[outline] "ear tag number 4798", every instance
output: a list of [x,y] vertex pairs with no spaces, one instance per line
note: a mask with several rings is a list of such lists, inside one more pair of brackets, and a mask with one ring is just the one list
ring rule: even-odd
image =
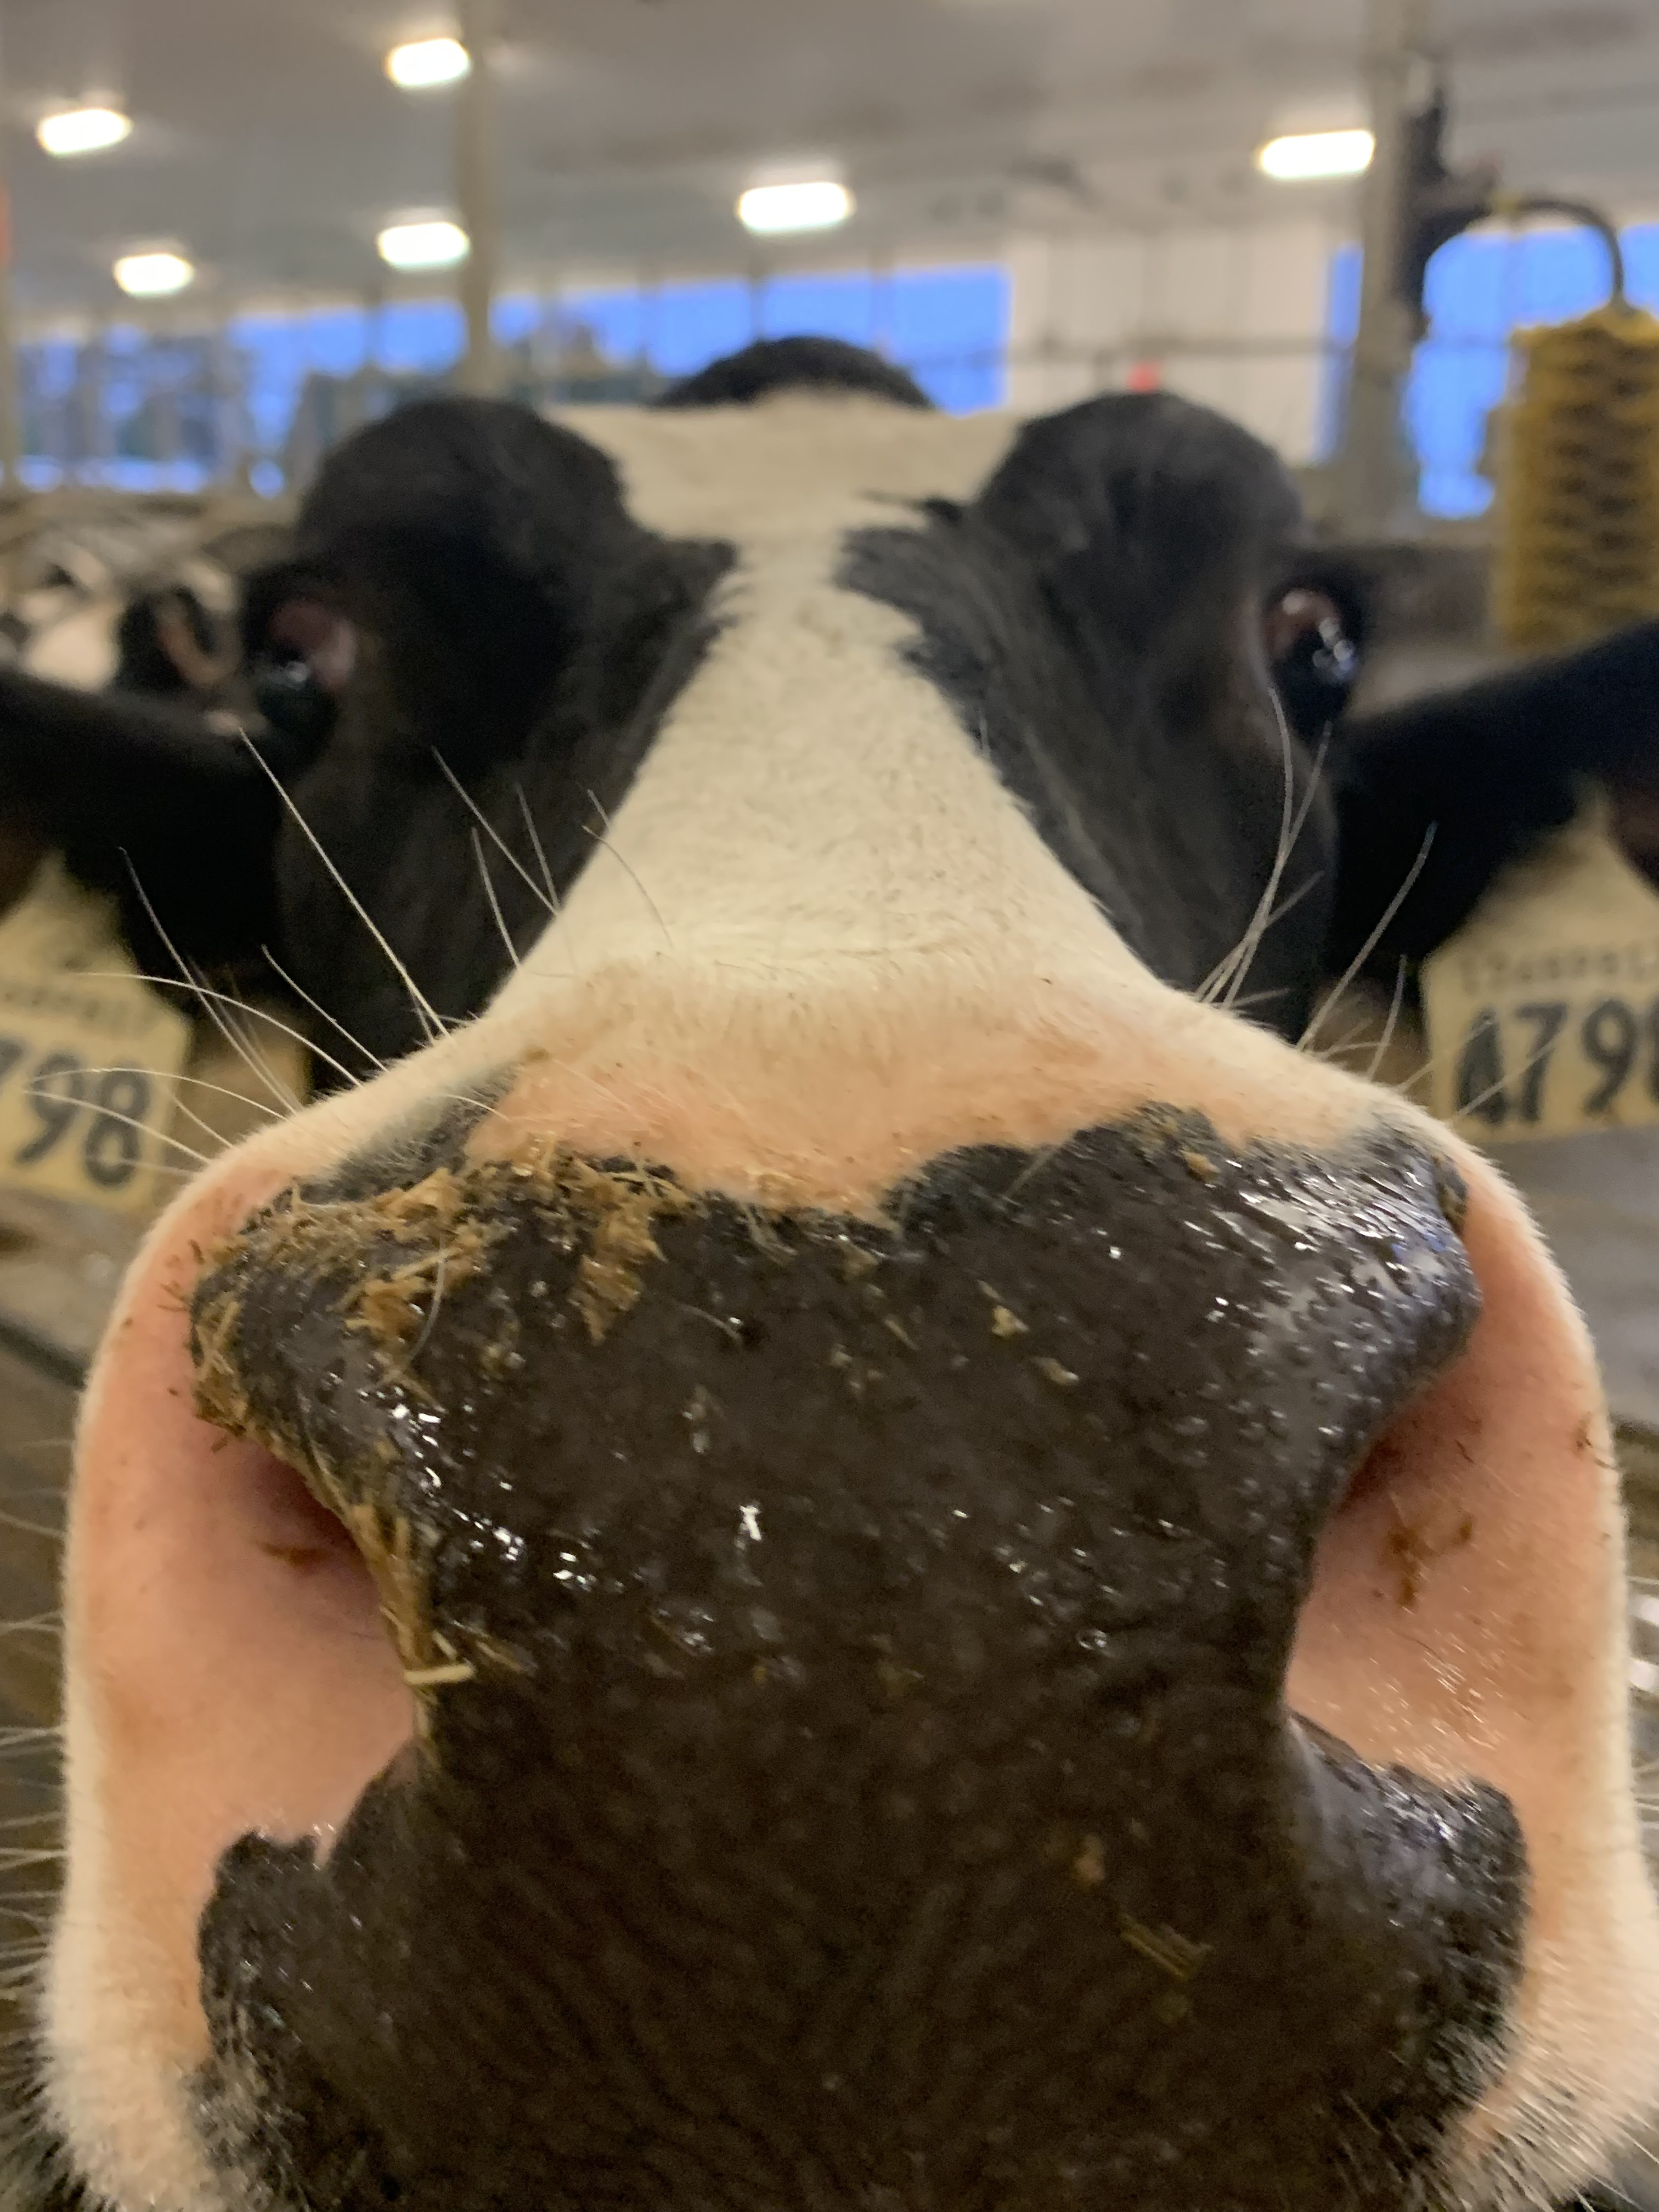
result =
[[1659,1124],[1659,896],[1613,845],[1601,800],[1593,798],[1572,824],[1501,877],[1469,921],[1425,965],[1422,978],[1432,1110],[1488,1142]]

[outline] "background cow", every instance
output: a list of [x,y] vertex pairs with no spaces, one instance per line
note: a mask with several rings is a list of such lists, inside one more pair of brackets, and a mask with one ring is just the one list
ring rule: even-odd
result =
[[1419,949],[1467,908],[1496,865],[1649,726],[1586,727],[1583,702],[1616,681],[1646,714],[1657,640],[1646,631],[1492,693],[1358,726],[1324,774],[1274,701],[1265,629],[1305,563],[1292,489],[1270,453],[1221,418],[1164,397],[1099,399],[1019,430],[932,418],[847,362],[782,354],[705,379],[690,405],[553,427],[507,406],[434,402],[362,433],[328,465],[248,628],[270,713],[250,745],[179,713],[0,679],[7,777],[89,867],[122,848],[182,958],[233,963],[273,944],[354,1086],[240,1149],[185,1193],[137,1263],[88,1396],[67,1576],[69,1885],[44,1989],[33,2202],[82,2185],[126,2212],[565,2205],[975,2208],[1533,2204],[1595,2176],[1659,2088],[1659,1947],[1630,1790],[1617,1484],[1584,1333],[1517,1204],[1487,1165],[1404,1104],[1291,1048],[1330,963],[1362,952],[1437,822],[1431,855],[1381,941]]

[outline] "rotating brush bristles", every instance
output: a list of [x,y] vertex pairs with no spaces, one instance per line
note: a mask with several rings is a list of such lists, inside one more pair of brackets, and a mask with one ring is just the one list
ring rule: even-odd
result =
[[1518,394],[1503,413],[1498,451],[1498,532],[1492,586],[1494,621],[1504,637],[1516,647],[1536,650],[1572,646],[1659,613],[1659,319],[1616,296],[1608,305],[1574,322],[1528,332],[1520,341],[1523,368]]

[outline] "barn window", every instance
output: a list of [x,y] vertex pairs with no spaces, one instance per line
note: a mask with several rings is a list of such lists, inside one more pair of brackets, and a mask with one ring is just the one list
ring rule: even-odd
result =
[[[1517,329],[1575,318],[1602,302],[1607,294],[1607,256],[1598,240],[1581,231],[1540,229],[1514,236],[1475,232],[1443,246],[1430,265],[1426,296],[1431,330],[1417,355],[1406,398],[1407,423],[1420,465],[1419,500],[1426,513],[1449,517],[1477,515],[1490,507],[1493,488],[1481,471],[1489,417],[1508,387],[1510,340]],[[1659,222],[1632,226],[1623,234],[1631,299],[1641,306],[1659,309]],[[1338,348],[1351,345],[1357,317],[1359,254],[1349,246],[1334,257],[1328,334]],[[1338,418],[1340,385],[1334,383],[1327,410],[1333,436]]]
[[[198,490],[246,456],[257,489],[272,491],[307,479],[322,453],[361,422],[447,379],[464,350],[463,318],[451,299],[244,312],[222,330],[166,337],[131,329],[33,339],[19,349],[27,477],[41,486],[69,478],[137,489]],[[509,293],[496,302],[495,331],[507,359],[507,389],[531,401],[634,402],[757,337],[826,333],[877,348],[908,368],[942,408],[962,412],[1004,403],[1011,284],[1000,263],[779,273],[753,283],[735,276],[650,285],[587,285],[550,294]]]

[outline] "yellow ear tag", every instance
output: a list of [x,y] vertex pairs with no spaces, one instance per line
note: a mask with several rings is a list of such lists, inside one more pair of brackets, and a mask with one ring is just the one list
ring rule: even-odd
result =
[[1430,1065],[1431,1110],[1482,1143],[1659,1124],[1659,896],[1622,854],[1613,838],[1606,799],[1596,793],[1571,824],[1501,873],[1464,927],[1423,966],[1421,981]]
[[43,861],[24,897],[0,920],[0,1185],[134,1213],[154,1210],[171,1181],[163,1176],[178,1086],[191,1046],[191,1023],[142,981],[118,932],[113,902],[80,888],[55,854]]

